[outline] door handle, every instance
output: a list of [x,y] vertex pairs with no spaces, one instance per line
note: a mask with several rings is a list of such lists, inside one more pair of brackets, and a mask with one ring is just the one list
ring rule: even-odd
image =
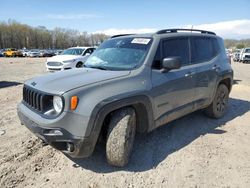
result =
[[218,65],[214,65],[212,68],[212,70],[218,71],[220,68]]
[[194,72],[190,72],[190,71],[186,73],[185,76],[186,77],[193,77],[191,76],[195,73]]

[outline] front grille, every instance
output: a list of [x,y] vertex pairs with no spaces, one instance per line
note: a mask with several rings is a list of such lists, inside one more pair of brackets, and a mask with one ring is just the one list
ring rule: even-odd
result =
[[40,91],[34,89],[27,86],[24,86],[23,89],[23,101],[25,105],[39,112],[43,112],[47,110],[47,108],[51,106],[51,104],[52,96],[46,94]]
[[61,66],[64,65],[60,62],[47,62],[47,65],[50,66]]

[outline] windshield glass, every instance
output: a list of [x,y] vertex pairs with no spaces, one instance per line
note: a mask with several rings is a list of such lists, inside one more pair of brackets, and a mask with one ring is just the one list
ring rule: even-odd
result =
[[72,48],[74,49],[70,48],[72,49],[67,49],[62,52],[61,55],[81,55],[82,53],[85,49],[81,48]]
[[133,37],[129,38],[122,38],[112,39],[108,40],[101,44],[101,46],[89,57],[85,63],[85,67],[113,70],[130,70],[139,67],[143,62],[147,54],[149,48],[152,42],[152,38],[136,38]]

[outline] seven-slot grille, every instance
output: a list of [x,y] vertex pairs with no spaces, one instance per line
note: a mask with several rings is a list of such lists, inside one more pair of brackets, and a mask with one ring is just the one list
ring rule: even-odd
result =
[[50,66],[61,66],[64,65],[60,62],[47,62],[47,65]]
[[23,89],[23,100],[26,105],[33,108],[34,109],[40,112],[43,112],[44,110],[44,100],[46,95],[41,93],[41,92],[38,91],[33,89],[26,86],[24,86]]

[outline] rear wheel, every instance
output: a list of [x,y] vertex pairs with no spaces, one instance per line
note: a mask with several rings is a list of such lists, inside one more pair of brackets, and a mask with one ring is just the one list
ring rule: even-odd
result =
[[122,167],[126,165],[128,163],[133,146],[135,136],[136,128],[136,114],[134,109],[129,107],[128,107],[118,110],[111,114],[111,117],[108,130],[106,146],[106,156],[108,163],[114,166]]
[[222,84],[220,84],[217,89],[215,96],[211,104],[205,109],[205,113],[210,117],[215,118],[219,118],[223,117],[226,111],[228,106],[229,94],[229,90],[226,85]]

